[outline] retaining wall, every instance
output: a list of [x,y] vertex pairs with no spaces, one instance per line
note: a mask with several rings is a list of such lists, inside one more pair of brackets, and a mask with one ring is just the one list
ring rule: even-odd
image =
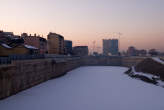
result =
[[61,58],[41,59],[29,60],[13,61],[11,64],[7,65],[0,65],[0,99],[2,99],[17,93],[21,91],[34,86],[48,80],[52,78],[55,78],[59,76],[63,75],[69,71],[71,71],[71,70],[81,66],[93,66],[97,65],[102,66],[125,66],[127,67],[135,65],[139,62],[143,60],[143,58],[132,58],[126,57],[128,58],[116,57],[92,57],[72,58],[68,57],[70,58]]
[[122,64],[122,57],[121,57],[113,56],[115,57],[109,56],[102,56],[104,57],[100,56],[96,56],[92,57],[94,56],[91,56],[83,58],[83,65],[88,66],[121,66]]
[[37,60],[33,60],[15,61],[11,63],[13,64],[7,65],[1,65],[0,68],[0,99],[2,99],[14,94],[23,90],[34,86],[50,79],[53,78],[63,75],[67,72],[71,70],[80,66],[80,59],[75,59],[72,58],[67,60],[43,59]]
[[129,67],[135,66],[146,58],[147,57],[122,57],[122,65],[120,66]]

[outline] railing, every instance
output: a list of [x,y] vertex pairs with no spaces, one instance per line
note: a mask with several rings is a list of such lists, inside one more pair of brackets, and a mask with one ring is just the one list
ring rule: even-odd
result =
[[0,57],[0,65],[5,64],[11,64],[12,61],[19,60],[24,60],[39,59],[46,59],[50,58],[53,59],[51,58],[56,59],[68,59],[68,60],[73,58],[76,59],[81,58],[78,56],[73,56],[59,55],[51,54],[53,55],[49,54],[37,54],[35,55],[11,55],[7,57]]
[[44,55],[11,55],[7,57],[0,57],[0,65],[5,64],[11,64],[12,61],[17,60],[24,60],[37,59],[44,59],[45,58]]
[[9,59],[14,60],[22,60],[35,59],[44,59],[45,57],[45,56],[41,54],[37,54],[35,55],[11,55],[10,54]]
[[5,64],[10,64],[11,63],[11,59],[8,57],[0,57],[0,65]]

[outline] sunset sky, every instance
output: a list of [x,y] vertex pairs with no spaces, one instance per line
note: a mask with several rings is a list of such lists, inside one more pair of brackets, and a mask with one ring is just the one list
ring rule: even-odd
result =
[[123,34],[120,40],[121,50],[125,50],[131,45],[135,46],[139,49],[143,48],[147,49],[154,48],[164,51],[164,0],[0,0],[0,30],[8,31],[12,31],[16,34],[20,34],[23,32],[31,33],[32,34],[36,33],[42,35],[46,38],[46,36],[50,31],[58,33],[64,36],[68,40],[72,40],[75,45],[88,45],[91,49],[93,46],[93,41],[96,41],[96,46],[102,47],[102,39],[107,39],[113,37],[113,33],[121,32]]

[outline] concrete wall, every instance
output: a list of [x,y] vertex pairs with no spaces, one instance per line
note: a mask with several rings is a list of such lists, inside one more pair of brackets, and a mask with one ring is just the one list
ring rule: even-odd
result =
[[0,65],[0,99],[2,99],[28,88],[32,87],[43,82],[48,80],[52,78],[55,78],[59,76],[63,75],[69,71],[78,67],[83,66],[92,66],[96,65],[103,66],[125,66],[127,67],[136,65],[139,62],[143,60],[143,58],[133,58],[125,57],[127,58],[117,57],[85,57],[81,58],[75,57],[77,58],[57,58],[45,59],[31,60],[13,61],[12,64],[8,65]]
[[120,66],[129,67],[137,65],[137,64],[142,61],[147,57],[126,57],[110,56],[106,56],[104,57],[100,56],[96,57],[90,56],[88,57],[83,57],[83,65],[88,66],[97,66],[95,65],[100,66]]
[[122,65],[121,66],[129,67],[137,65],[137,64],[142,61],[147,57],[122,57]]
[[64,60],[58,59],[59,60],[54,59],[50,59],[34,60],[15,61],[10,65],[1,65],[0,68],[0,99],[2,99],[28,88],[32,87],[35,85],[39,84],[52,78],[54,78],[63,75],[67,72],[71,70],[80,66],[80,59],[75,59],[71,58],[71,59]]
[[100,66],[121,66],[122,64],[122,58],[121,57],[113,56],[114,57],[110,56],[102,56],[104,57],[100,56],[98,56],[92,57],[94,56],[90,56],[88,57],[84,57],[82,61],[83,61],[83,65],[88,66],[97,66],[95,65]]

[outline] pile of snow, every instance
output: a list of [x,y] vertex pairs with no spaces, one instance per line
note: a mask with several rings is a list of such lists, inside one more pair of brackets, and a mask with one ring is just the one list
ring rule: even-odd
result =
[[60,78],[55,79],[39,85],[27,90],[20,93],[7,99],[0,101],[0,109],[3,110],[164,110],[164,89],[160,87],[130,78],[126,75],[122,74],[129,68],[119,67],[113,67],[103,66],[101,67],[95,66],[93,67],[82,67],[74,70],[70,72],[66,75]]
[[164,61],[157,57],[152,57],[153,60],[164,65]]
[[141,75],[146,77],[150,79],[155,79],[153,78],[158,79],[161,77],[150,74],[141,72],[136,72],[134,67],[132,67],[132,71],[134,75]]
[[140,72],[136,72],[134,67],[132,67],[132,73],[133,75],[137,75],[144,76],[152,80],[154,79],[157,83],[156,85],[163,87],[164,87],[164,82],[160,80],[160,77],[152,74]]
[[26,48],[31,49],[39,49],[35,47],[30,45],[24,45]]
[[135,66],[135,70],[138,72],[148,73],[153,75],[160,76],[161,79],[164,80],[164,64],[162,60],[156,57],[151,57],[153,58],[147,58],[143,60],[143,61],[139,63]]
[[[39,49],[35,47],[30,45],[24,45],[25,48],[32,49]],[[3,43],[1,44],[0,45],[1,45],[6,48],[13,48],[8,45]]]
[[164,87],[164,82],[160,80],[157,80],[158,83],[156,84],[159,86]]
[[1,45],[6,48],[13,48],[11,47],[6,44],[2,43]]

